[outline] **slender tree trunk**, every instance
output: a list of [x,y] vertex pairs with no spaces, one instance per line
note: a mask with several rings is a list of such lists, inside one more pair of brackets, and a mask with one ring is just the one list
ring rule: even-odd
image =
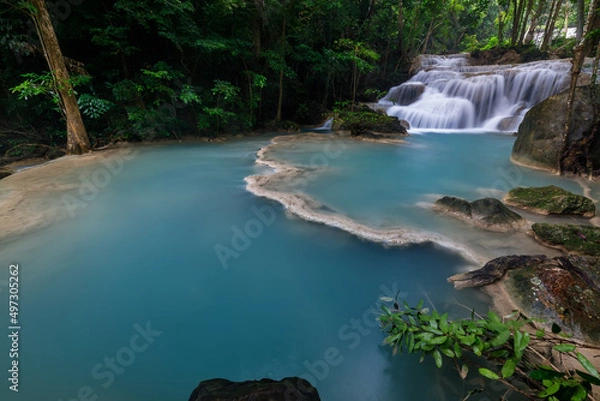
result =
[[547,49],[552,40],[555,26],[562,3],[562,0],[553,0],[553,6],[550,11],[546,25],[543,42],[541,46],[543,50]]
[[63,54],[62,53],[44,0],[31,0],[31,4],[35,7],[36,11],[33,18],[43,48],[44,54],[52,74],[56,88],[59,94],[67,125],[67,154],[82,154],[90,151],[90,145],[88,136],[81,115],[70,79]]
[[528,30],[525,36],[524,43],[530,43],[534,40],[535,30],[537,26],[545,8],[546,2],[545,0],[538,0],[538,4],[530,25]]
[[[282,113],[283,91],[283,78],[284,72],[282,67],[279,73],[279,89],[278,98],[277,111],[275,119],[276,122],[280,122],[282,117]],[[286,36],[286,19],[284,15],[282,26],[282,34],[280,39],[281,41],[281,49],[282,53],[283,53]],[[282,58],[284,58],[285,54],[282,54]]]
[[565,38],[567,37],[568,33],[569,18],[570,8],[570,1],[566,1],[565,4],[564,13],[565,11],[564,30],[564,34]]
[[[565,116],[565,124],[559,158],[558,170],[561,175],[565,173],[565,166],[569,153],[569,134],[571,127],[571,119],[573,112],[573,105],[577,83],[586,55],[598,46],[599,40],[598,35],[584,35],[584,39],[582,43],[576,47],[572,61],[571,78]],[[586,25],[586,32],[590,32],[600,28],[600,12],[598,8],[600,5],[600,0],[592,0],[590,6],[592,12],[588,13],[588,19]]]
[[576,27],[577,25],[576,32],[576,42],[578,45],[581,41],[583,36],[584,20],[584,16],[585,12],[584,7],[584,0],[577,0],[577,16]]
[[523,20],[524,13],[526,0],[514,0],[513,9],[513,25],[511,31],[511,43],[513,46],[517,44],[519,40],[519,36],[521,29],[521,25],[525,23]]
[[403,0],[399,0],[398,5],[398,35],[397,39],[398,49],[400,56],[401,61],[406,58],[406,51],[404,43],[404,19],[403,4]]
[[531,13],[533,9],[534,0],[528,0],[526,9],[524,17],[522,22],[520,31],[518,37],[518,39],[517,43],[521,45],[524,41],[525,35],[527,28],[527,23],[530,17]]

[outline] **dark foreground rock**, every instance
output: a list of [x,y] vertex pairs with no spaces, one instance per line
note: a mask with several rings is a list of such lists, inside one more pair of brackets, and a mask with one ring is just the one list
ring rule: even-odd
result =
[[306,380],[296,377],[289,377],[278,381],[268,379],[264,379],[257,381],[233,382],[225,379],[214,379],[202,381],[190,396],[189,401],[246,401],[250,400],[255,401],[321,401],[316,389]]
[[[564,92],[549,98],[530,109],[519,127],[517,137],[512,150],[512,159],[519,163],[549,170],[557,170],[565,123],[565,112],[568,93]],[[578,87],[574,99],[567,151],[567,157],[564,164],[565,172],[586,176],[590,174],[597,175],[600,170],[600,135],[595,135],[600,126],[600,85]]]
[[497,258],[487,263],[482,269],[453,276],[448,279],[458,288],[485,286],[501,279],[501,283],[517,306],[526,316],[545,319],[547,323],[556,323],[568,332],[586,341],[600,344],[600,290],[597,283],[600,283],[600,257],[570,255],[565,257],[549,258],[543,255],[532,256],[508,256]]
[[468,221],[481,228],[493,231],[514,231],[526,224],[526,220],[516,213],[507,208],[502,202],[494,198],[483,198],[471,202],[455,197],[446,196],[436,201],[434,205],[435,209],[453,216],[462,220]]
[[539,214],[548,215],[552,214],[559,215],[578,215],[586,217],[593,217],[595,214],[595,206],[592,200],[583,196],[574,194],[559,187],[552,185],[543,187],[533,187],[525,188],[521,187],[515,188],[509,191],[504,200],[506,204],[516,207],[522,208]]
[[544,245],[560,249],[567,252],[583,255],[600,256],[600,228],[596,227],[579,225],[565,224],[536,223],[532,225],[532,230],[536,239]]

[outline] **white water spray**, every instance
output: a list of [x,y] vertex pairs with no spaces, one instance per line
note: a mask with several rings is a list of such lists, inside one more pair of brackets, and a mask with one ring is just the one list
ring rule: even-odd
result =
[[387,95],[379,101],[378,106],[386,108],[388,114],[408,121],[413,128],[457,129],[482,128],[491,130],[510,131],[516,130],[526,112],[532,107],[548,97],[567,89],[569,81],[570,62],[566,60],[538,61],[519,65],[469,66],[467,55],[437,56],[423,55],[420,59],[420,64],[415,75],[404,84],[391,88]]

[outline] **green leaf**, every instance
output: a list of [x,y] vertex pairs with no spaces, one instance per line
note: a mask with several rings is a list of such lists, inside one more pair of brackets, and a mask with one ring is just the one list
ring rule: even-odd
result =
[[524,333],[519,330],[517,330],[516,332],[515,330],[514,341],[514,348],[515,354],[519,360],[522,356],[525,349],[529,343],[530,339],[529,333],[526,332]]
[[440,345],[446,342],[446,341],[448,337],[446,336],[438,336],[440,337],[436,337],[430,340],[429,343],[435,345]]
[[501,331],[491,342],[492,347],[497,347],[502,345],[507,342],[510,338],[510,332],[507,328],[507,330]]
[[515,358],[511,358],[506,361],[501,370],[503,378],[507,378],[511,377],[514,373],[516,368],[517,363],[517,359]]
[[433,356],[437,367],[440,368],[442,367],[442,362],[443,364],[442,357],[442,356],[438,350],[437,349],[433,351]]
[[440,351],[445,355],[450,358],[455,358],[455,354],[453,350],[449,348],[440,348]]
[[575,391],[571,397],[571,401],[584,401],[587,397],[588,392],[587,391],[582,385],[578,385],[575,389]]
[[414,338],[414,334],[411,332],[410,331],[407,335],[406,339],[407,343],[407,349],[409,353],[412,353],[414,351],[415,343]]
[[486,368],[479,368],[478,370],[481,375],[489,379],[493,380],[497,380],[500,378],[497,374],[490,370]]
[[560,382],[555,382],[543,391],[539,393],[539,397],[545,398],[556,393],[560,390]]
[[497,323],[501,323],[501,319],[500,318],[497,314],[490,310],[489,310],[487,314],[489,321]]
[[462,350],[458,342],[455,342],[454,345],[454,352],[456,356],[456,357],[461,358],[462,354]]
[[559,352],[564,353],[568,353],[574,351],[576,348],[577,347],[573,344],[561,344],[554,346],[553,349]]
[[537,369],[530,372],[530,377],[535,380],[540,381],[557,378],[561,378],[564,377],[564,373],[546,369]]
[[577,374],[582,378],[588,382],[592,384],[600,386],[600,379],[597,378],[579,370],[576,370]]
[[588,359],[582,354],[578,352],[576,354],[578,360],[585,369],[594,377],[598,379],[600,379],[600,375],[599,375],[597,370],[596,369]]

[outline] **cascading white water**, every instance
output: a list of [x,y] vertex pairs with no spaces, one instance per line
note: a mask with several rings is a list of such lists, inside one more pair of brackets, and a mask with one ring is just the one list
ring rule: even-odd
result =
[[409,121],[412,128],[436,128],[449,129],[482,128],[493,130],[515,131],[527,110],[548,97],[568,88],[570,64],[569,60],[538,61],[519,65],[469,66],[467,55],[438,56],[422,55],[415,75],[404,84],[391,88],[385,97],[378,102],[378,106],[387,109],[387,114]]

